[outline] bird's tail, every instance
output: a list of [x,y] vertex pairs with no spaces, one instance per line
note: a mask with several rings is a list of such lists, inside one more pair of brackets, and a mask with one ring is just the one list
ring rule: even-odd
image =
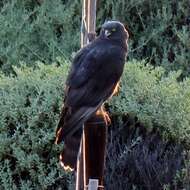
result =
[[82,138],[83,126],[84,122],[86,122],[93,113],[95,113],[101,104],[99,104],[95,107],[82,107],[77,110],[73,111],[67,108],[63,108],[61,113],[60,118],[56,132],[56,139],[55,143],[58,144],[63,141],[64,145],[63,150],[60,155],[60,162],[62,166],[63,166],[65,170],[71,170],[71,171],[76,168],[77,158],[80,146],[81,136]]
[[63,151],[61,153],[59,158],[61,166],[67,171],[71,171],[76,170],[76,168],[77,158],[80,146],[81,139],[82,133],[82,126],[81,128],[69,137],[64,140],[64,144]]

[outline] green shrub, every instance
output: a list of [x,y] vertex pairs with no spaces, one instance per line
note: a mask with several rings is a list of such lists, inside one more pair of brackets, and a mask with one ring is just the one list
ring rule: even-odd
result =
[[138,62],[134,61],[127,64],[125,68],[125,73],[122,79],[122,87],[118,97],[114,97],[111,104],[114,113],[115,109],[120,114],[126,113],[137,116],[140,122],[144,124],[148,128],[152,129],[154,127],[158,129],[161,133],[167,137],[173,138],[180,142],[185,143],[188,147],[190,144],[190,89],[190,79],[188,78],[184,79],[182,82],[178,82],[178,78],[181,72],[170,72],[167,76],[162,67],[158,67],[154,69],[152,66],[141,63],[136,63]]
[[[68,0],[48,0],[44,1],[40,0],[3,0],[0,4],[0,61],[1,69],[8,72],[13,64],[18,65],[20,61],[24,61],[29,65],[33,65],[37,59],[47,63],[54,62],[57,56],[66,56],[71,57],[72,52],[79,49],[80,35],[80,27],[82,7],[81,1],[76,0],[72,1]],[[182,73],[181,77],[188,76],[190,72],[189,66],[190,54],[190,27],[189,0],[176,1],[170,0],[155,0],[157,1],[139,0],[102,0],[97,2],[97,28],[107,19],[117,19],[128,25],[128,29],[130,34],[129,49],[129,59],[135,58],[139,60],[146,59],[154,65],[161,65],[169,70],[172,69],[176,70],[181,69]]]
[[[66,75],[68,70],[67,63],[59,58],[58,62],[62,65],[58,67],[55,63],[51,65],[45,65],[41,63],[36,63],[36,69],[29,68],[25,66],[18,68],[14,67],[17,77],[8,77],[3,74],[0,75],[0,176],[0,189],[58,189],[62,187],[66,189],[73,189],[73,182],[71,182],[71,175],[64,172],[58,164],[58,156],[62,145],[58,146],[53,145],[54,139],[56,123],[58,120],[59,112],[63,99],[63,92]],[[117,117],[124,115],[128,115],[131,117],[137,117],[139,123],[149,130],[156,128],[168,139],[173,139],[177,142],[189,144],[190,135],[189,130],[189,110],[190,105],[189,98],[189,85],[190,81],[188,77],[182,82],[176,82],[180,73],[176,72],[172,72],[168,75],[166,75],[163,68],[159,67],[153,69],[153,67],[146,65],[142,62],[133,61],[126,64],[125,70],[122,80],[122,87],[119,96],[113,98],[109,105],[112,115],[118,115]],[[122,125],[119,126],[122,130]]]
[[106,189],[113,190],[117,189],[120,190],[163,190],[166,185],[172,190],[174,189],[179,190],[185,189],[190,182],[188,178],[189,166],[187,165],[184,166],[184,153],[186,153],[183,148],[183,147],[178,144],[172,143],[169,141],[164,141],[156,131],[147,134],[143,133],[146,131],[144,127],[137,122],[139,121],[133,123],[133,127],[131,127],[132,122],[128,119],[122,123],[122,127],[117,122],[109,128],[108,139],[107,154],[105,175],[105,185]]
[[100,24],[104,19],[111,18],[118,19],[127,25],[130,33],[129,52],[129,59],[134,58],[139,60],[146,59],[154,65],[161,65],[168,69],[182,70],[182,77],[186,76],[190,74],[189,64],[190,56],[190,24],[189,1],[187,0],[176,1],[170,0],[157,0],[153,1],[143,0],[126,0],[128,1],[120,0],[106,0],[102,1],[99,1],[98,18]]
[[0,142],[0,189],[24,189],[58,189],[58,187],[64,187],[68,189],[71,176],[65,173],[59,165],[58,160],[58,156],[60,151],[60,147],[54,146],[54,136],[57,119],[58,121],[59,107],[61,106],[63,94],[63,84],[66,72],[66,67],[47,66],[40,64],[38,64],[39,69],[35,70],[25,67],[19,69],[15,68],[18,77],[11,77],[9,78],[1,75],[0,80]]
[[63,4],[61,0],[51,1],[52,0],[43,1],[43,3],[37,3],[41,1],[27,0],[9,0],[11,1],[6,1],[0,9],[0,65],[2,70],[6,72],[10,72],[11,65],[19,65],[21,60],[31,66],[34,65],[36,60],[39,60],[45,63],[50,63],[56,60],[57,56],[64,56],[73,51],[76,50],[76,45],[79,41],[79,29],[78,24],[76,27],[76,22],[79,23],[80,17],[74,15],[80,15],[80,8],[76,0],[71,2],[68,2]]

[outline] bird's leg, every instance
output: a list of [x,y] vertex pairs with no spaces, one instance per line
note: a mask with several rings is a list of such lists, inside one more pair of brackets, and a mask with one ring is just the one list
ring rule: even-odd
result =
[[120,88],[120,86],[119,81],[116,85],[112,94],[112,96],[117,95],[118,95]]
[[106,126],[110,125],[111,124],[111,120],[108,113],[105,111],[104,106],[99,107],[101,108],[96,112],[96,115],[102,115],[106,124]]

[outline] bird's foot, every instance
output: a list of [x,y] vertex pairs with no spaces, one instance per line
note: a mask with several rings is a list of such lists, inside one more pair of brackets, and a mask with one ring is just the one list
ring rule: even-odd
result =
[[55,144],[59,144],[63,139],[63,133],[62,128],[61,128],[57,131],[56,136]]
[[111,120],[108,113],[104,111],[103,114],[104,120],[106,124],[106,126],[112,125],[111,124]]

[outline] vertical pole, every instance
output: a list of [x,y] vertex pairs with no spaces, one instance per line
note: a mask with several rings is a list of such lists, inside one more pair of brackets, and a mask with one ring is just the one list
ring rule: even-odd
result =
[[76,179],[76,190],[83,190],[84,188],[84,183],[83,168],[83,140],[81,140],[80,149],[78,155],[77,164]]
[[[104,172],[106,145],[107,133],[107,129],[105,121],[103,115],[99,114],[99,115],[96,114],[88,120],[85,124],[84,128],[84,132],[83,139],[84,139],[83,144],[83,156],[85,169],[83,174],[84,176],[84,186],[88,186],[88,190],[92,190],[89,188],[94,184],[93,187],[94,187],[97,181],[98,185],[96,190],[102,190],[104,189],[103,182],[103,176]],[[91,184],[91,182],[96,182],[94,183]]]
[[81,29],[81,48],[87,44],[88,40],[88,6],[89,0],[83,0],[82,5],[82,14]]
[[[83,133],[80,146],[80,150],[78,154],[77,164],[76,179],[76,190],[84,190],[84,171],[83,164],[84,166],[83,159],[83,145],[84,131]],[[81,30],[81,48],[85,46],[88,42],[88,6],[89,0],[82,0],[82,13]]]
[[95,38],[96,32],[95,34],[96,24],[96,0],[89,0],[88,7],[88,31],[87,29],[88,33],[88,42],[90,42],[94,40]]
[[[103,113],[101,114],[96,114],[88,120],[85,124],[82,137],[79,156],[78,155],[77,168],[76,190],[100,190],[104,189],[103,184],[103,178],[105,159],[105,151],[107,135],[107,130],[105,120]],[[88,43],[95,39],[96,15],[96,0],[83,0],[82,18],[81,31],[81,47],[85,46]]]

